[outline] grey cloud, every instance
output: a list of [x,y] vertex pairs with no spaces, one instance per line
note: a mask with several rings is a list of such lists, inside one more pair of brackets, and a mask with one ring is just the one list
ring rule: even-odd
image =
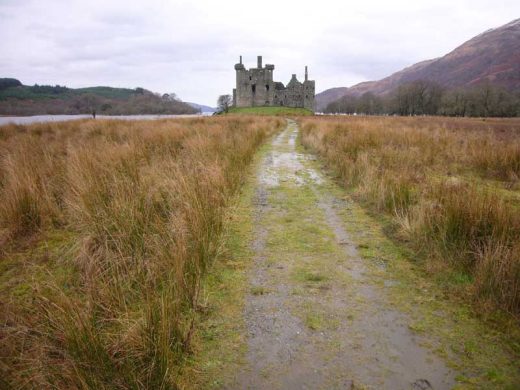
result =
[[308,65],[319,90],[335,86],[347,86],[361,81],[381,78],[415,62],[444,54],[462,42],[487,29],[507,22],[520,12],[520,3],[510,0],[496,1],[491,5],[484,0],[439,0],[429,3],[401,0],[366,0],[359,2],[323,0],[319,3],[303,1],[298,3],[263,0],[262,7],[255,9],[254,18],[249,6],[240,0],[220,2],[210,0],[188,1],[139,0],[135,1],[117,0],[59,1],[0,0],[0,35],[4,38],[0,42],[0,76],[18,77],[25,83],[65,84],[74,87],[93,85],[140,86],[159,92],[175,92],[184,99],[212,105],[219,94],[232,91],[234,80],[234,64],[242,54],[247,66],[255,66],[257,55],[264,55],[264,62],[275,63],[275,78],[286,83],[293,72],[302,78],[304,65]]

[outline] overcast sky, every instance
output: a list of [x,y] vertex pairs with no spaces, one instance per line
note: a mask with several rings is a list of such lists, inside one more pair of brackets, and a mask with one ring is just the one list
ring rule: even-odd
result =
[[413,63],[443,55],[477,34],[520,17],[520,0],[434,0],[430,1],[412,0],[317,0],[313,1],[257,0],[228,1],[224,0],[0,0],[0,77],[16,77],[26,84],[57,84],[75,87],[102,85],[134,88],[139,86],[161,93],[174,92],[183,100],[214,106],[219,94],[231,93],[235,80],[234,65],[242,54],[246,67],[256,67],[256,55],[263,55],[265,63],[275,64],[275,80],[287,83],[294,72],[302,80],[305,65],[309,66],[310,78],[316,80],[317,91],[337,86],[349,86],[362,81],[378,79]]

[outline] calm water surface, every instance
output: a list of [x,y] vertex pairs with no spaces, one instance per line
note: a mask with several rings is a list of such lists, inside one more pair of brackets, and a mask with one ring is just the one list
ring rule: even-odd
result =
[[[54,122],[92,118],[92,115],[38,115],[36,116],[20,116],[16,117],[0,116],[0,125],[4,125],[9,123],[20,124],[28,124],[42,122]],[[97,115],[96,119],[112,119],[135,120],[152,120],[170,118],[179,118],[186,117],[207,116],[213,113],[201,113],[203,114],[185,115],[127,115],[117,116]]]

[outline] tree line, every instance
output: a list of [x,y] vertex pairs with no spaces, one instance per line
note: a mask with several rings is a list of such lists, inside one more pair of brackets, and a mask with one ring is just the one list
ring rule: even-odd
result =
[[510,93],[501,87],[486,83],[464,88],[447,89],[434,82],[426,80],[418,80],[403,84],[386,96],[378,96],[370,92],[357,96],[347,95],[327,105],[324,112],[329,113],[361,114],[372,115],[433,115],[481,117],[511,117],[520,116],[520,92]]
[[179,100],[174,93],[162,95],[145,90],[142,90],[123,99],[105,97],[94,93],[81,93],[73,95],[63,95],[63,97],[35,99],[26,99],[8,98],[0,99],[0,115],[37,115],[50,114],[54,115],[65,114],[90,114],[94,113],[106,115],[127,115],[150,114],[192,114],[197,113],[197,110],[185,103]]
[[19,80],[12,78],[0,78],[0,90],[6,89],[8,88],[22,86],[22,84]]

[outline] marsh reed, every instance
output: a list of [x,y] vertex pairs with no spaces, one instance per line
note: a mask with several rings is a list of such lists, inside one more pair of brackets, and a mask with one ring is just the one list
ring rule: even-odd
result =
[[201,281],[219,255],[227,210],[241,183],[256,150],[265,139],[284,124],[283,119],[240,117],[142,121],[89,120],[21,126],[11,125],[0,128],[0,234],[2,275],[0,281],[1,310],[0,351],[1,384],[15,388],[65,388],[69,389],[118,388],[176,388],[179,369],[190,352],[195,314],[200,308]]
[[450,281],[447,286],[457,290],[456,283],[464,283],[463,289],[483,307],[499,307],[517,316],[520,314],[520,121],[516,119],[478,119],[423,117],[324,117],[302,119],[302,143],[322,156],[337,175],[342,184],[353,192],[354,197],[375,213],[382,213],[391,217],[394,237],[409,244],[425,263],[425,268],[434,276]]

